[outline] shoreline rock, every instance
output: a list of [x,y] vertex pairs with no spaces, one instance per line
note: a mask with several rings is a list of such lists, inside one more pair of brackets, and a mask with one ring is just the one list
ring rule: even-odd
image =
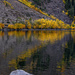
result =
[[32,74],[31,74],[27,72],[26,72],[23,70],[17,70],[13,71],[9,74],[12,75],[34,75]]

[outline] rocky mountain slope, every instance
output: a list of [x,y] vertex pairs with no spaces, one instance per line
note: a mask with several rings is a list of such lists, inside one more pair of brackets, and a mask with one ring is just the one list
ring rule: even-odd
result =
[[[42,18],[49,19],[50,19],[50,18],[36,11],[21,3],[17,0],[7,0],[10,4],[11,2],[11,6],[12,5],[14,9],[11,9],[10,6],[7,5],[7,6],[4,5],[3,0],[0,0],[0,21],[1,23],[3,18],[4,22],[7,22],[7,19],[10,19],[11,23],[12,21],[16,21],[16,19],[21,18],[23,20],[27,19],[32,18],[33,20]],[[65,10],[64,5],[62,1],[63,0],[50,0],[48,3],[47,0],[46,1],[46,2],[43,0],[41,0],[45,3],[41,4],[41,6],[37,5],[38,8],[42,7],[46,7],[45,8],[43,8],[47,10],[42,10],[45,12],[49,14],[49,15],[52,14],[53,15],[59,19],[65,22],[66,23],[70,24],[72,22],[68,16],[61,12],[64,10]],[[29,0],[32,1],[36,6],[36,4],[33,0]]]
[[16,0],[8,0],[14,8],[15,9],[12,9],[8,6],[6,7],[3,2],[0,2],[0,23],[2,19],[2,16],[5,20],[5,23],[9,17],[10,19],[10,20],[14,21],[19,17],[23,19],[29,19],[31,17],[33,19],[45,18],[49,18],[47,16],[43,15],[40,13],[28,7],[21,3]]
[[[65,22],[66,23],[71,23],[71,21],[69,17],[61,11],[65,11],[65,3],[64,5],[63,0],[48,0],[44,1],[46,0],[41,0],[42,4],[38,6],[40,8],[46,12],[50,15],[53,15],[59,19]],[[32,1],[36,1],[34,0],[29,0],[31,1],[34,3],[36,3]],[[41,5],[42,5],[42,6],[41,7]]]

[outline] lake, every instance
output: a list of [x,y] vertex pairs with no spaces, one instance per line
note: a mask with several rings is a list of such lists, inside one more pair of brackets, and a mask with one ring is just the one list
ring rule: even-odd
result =
[[13,71],[19,69],[25,70],[26,72],[36,75],[75,75],[75,31],[73,30],[45,30],[47,31],[43,30],[39,30],[41,31],[14,31],[4,32],[0,31],[0,75],[8,75]]

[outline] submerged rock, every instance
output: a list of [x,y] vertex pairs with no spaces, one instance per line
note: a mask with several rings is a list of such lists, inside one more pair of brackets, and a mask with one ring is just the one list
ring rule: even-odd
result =
[[23,70],[16,70],[14,71],[13,71],[9,74],[12,75],[32,75],[34,74],[30,74],[26,72]]

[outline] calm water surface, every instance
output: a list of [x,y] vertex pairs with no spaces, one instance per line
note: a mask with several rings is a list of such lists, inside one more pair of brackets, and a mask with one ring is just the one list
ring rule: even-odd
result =
[[63,31],[16,31],[4,32],[0,31],[0,75],[8,75],[13,71],[17,69],[21,69],[24,70],[29,73],[36,75],[75,75],[75,31],[69,31],[65,30]]

